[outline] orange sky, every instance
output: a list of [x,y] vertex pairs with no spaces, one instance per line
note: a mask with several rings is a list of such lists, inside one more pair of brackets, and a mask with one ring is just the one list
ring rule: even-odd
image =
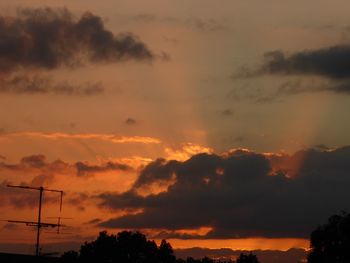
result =
[[[0,46],[0,116],[0,195],[5,199],[0,205],[0,219],[36,220],[35,192],[25,193],[7,189],[6,184],[24,184],[64,190],[65,194],[62,216],[67,217],[67,235],[53,236],[43,234],[43,242],[92,240],[103,228],[89,221],[103,221],[141,212],[147,208],[121,209],[101,206],[99,196],[106,192],[117,197],[135,189],[135,183],[146,167],[159,158],[183,162],[202,153],[215,154],[224,159],[238,149],[265,157],[271,166],[270,176],[284,172],[286,178],[298,178],[308,152],[293,155],[298,151],[316,147],[331,152],[349,144],[350,125],[347,114],[350,109],[349,90],[338,91],[349,86],[347,77],[337,79],[311,70],[310,74],[265,72],[267,65],[264,56],[271,51],[283,51],[287,58],[296,53],[336,46],[348,45],[350,38],[348,27],[350,23],[347,12],[348,2],[344,0],[308,1],[252,1],[224,0],[219,3],[209,0],[163,1],[159,0],[105,1],[98,3],[92,0],[62,1],[4,1],[0,2],[0,15],[5,26],[0,27],[0,35],[4,40],[4,47]],[[21,37],[12,39],[9,29],[21,16],[20,10],[32,10],[45,7],[66,8],[73,17],[67,22],[73,29],[86,11],[95,14],[99,23],[96,28],[116,42],[128,35],[145,53],[150,52],[152,59],[145,58],[130,46],[123,56],[100,54],[83,33],[77,38],[58,39],[59,45],[51,49],[65,53],[65,43],[72,41],[72,54],[49,66],[38,58],[32,60],[25,56],[19,59],[21,52],[35,45],[35,34],[31,35],[26,27],[12,33]],[[226,247],[234,249],[286,249],[293,247],[309,248],[308,239],[288,236],[278,238],[253,236],[245,238],[169,239],[174,247],[182,248],[195,246],[215,248]],[[33,231],[23,226],[8,225],[5,221],[0,221],[0,243],[32,243],[34,236]],[[161,180],[136,190],[140,196],[156,195],[167,192],[178,181],[175,174],[170,180]],[[59,215],[56,199],[48,194],[43,211],[43,218]],[[12,56],[9,51],[3,52],[15,39],[21,39],[20,48]],[[206,235],[193,227],[185,233]],[[237,77],[242,69],[254,76]],[[142,229],[151,235],[161,229]],[[79,38],[87,42],[80,45]]]

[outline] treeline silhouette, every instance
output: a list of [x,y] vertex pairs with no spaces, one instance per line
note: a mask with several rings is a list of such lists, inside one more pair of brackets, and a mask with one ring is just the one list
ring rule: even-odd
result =
[[[232,262],[230,261],[226,261],[214,260],[207,257],[200,259],[195,259],[191,257],[184,259],[176,258],[173,250],[171,244],[164,240],[163,239],[158,247],[154,240],[148,240],[145,235],[139,232],[124,231],[117,234],[118,235],[109,234],[105,231],[99,233],[97,239],[91,242],[85,242],[81,247],[79,253],[72,250],[64,253],[61,258],[63,262],[72,263],[78,262],[85,263],[95,262],[98,263],[117,262],[124,263],[215,263]],[[249,254],[247,255],[241,254],[236,263],[259,263],[255,255]]]

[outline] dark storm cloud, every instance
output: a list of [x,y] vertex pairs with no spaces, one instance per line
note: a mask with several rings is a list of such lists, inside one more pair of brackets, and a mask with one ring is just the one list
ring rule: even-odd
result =
[[66,82],[55,83],[49,78],[36,75],[15,75],[5,79],[0,86],[0,93],[17,94],[28,94],[32,95],[37,94],[50,94],[61,95],[84,96],[91,96],[98,95],[104,93],[104,88],[102,84],[98,82],[96,83],[88,83],[77,85]]
[[151,236],[151,238],[158,239],[181,239],[185,240],[194,239],[203,239],[203,236],[197,234],[193,234],[179,233],[175,231],[161,231]]
[[23,10],[15,17],[10,17],[0,16],[0,71],[4,72],[16,70],[25,67],[34,68],[53,69],[62,66],[79,66],[86,59],[91,62],[115,62],[127,60],[140,60],[149,61],[155,58],[153,54],[144,43],[140,41],[137,37],[129,33],[115,35],[110,31],[106,29],[102,18],[91,13],[87,12],[77,19],[66,9],[56,9],[46,8],[44,9],[27,9]]
[[175,168],[179,163],[176,161],[170,161],[168,162],[164,159],[157,159],[157,160],[147,165],[141,172],[134,184],[134,188],[138,188],[149,185],[156,182],[169,181],[172,179],[173,175],[172,170],[173,172]]
[[[199,154],[184,162],[159,160],[148,165],[141,173],[132,190],[119,195],[107,193],[101,195],[101,205],[118,210],[122,209],[144,209],[141,213],[127,215],[112,219],[99,224],[104,227],[119,228],[149,228],[164,229],[171,231],[203,227],[211,227],[212,231],[206,234],[204,238],[231,238],[261,236],[266,237],[308,237],[311,230],[321,222],[325,221],[331,214],[350,208],[348,187],[350,183],[350,146],[333,150],[327,150],[313,149],[300,151],[291,156],[264,155],[246,151],[236,151],[224,156],[204,154]],[[170,180],[175,175],[177,180],[165,192],[143,196],[137,195],[137,189],[144,187],[158,181]]]

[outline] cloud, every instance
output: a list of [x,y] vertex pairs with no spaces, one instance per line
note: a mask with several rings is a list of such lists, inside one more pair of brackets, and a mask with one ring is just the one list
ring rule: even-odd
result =
[[198,30],[205,32],[225,31],[229,31],[232,29],[227,25],[227,21],[224,20],[210,19],[190,18],[185,21],[185,24]]
[[157,160],[147,165],[141,172],[139,176],[135,182],[134,183],[134,188],[140,188],[146,186],[148,186],[156,182],[159,183],[171,181],[173,177],[173,173],[172,172],[174,168],[178,163],[177,161],[172,161],[168,162],[167,163],[165,159],[157,159]]
[[264,96],[256,100],[263,102],[268,102],[285,95],[294,95],[303,93],[322,92],[331,92],[339,94],[350,94],[350,45],[337,45],[320,49],[299,51],[288,55],[280,50],[272,51],[264,53],[264,59],[262,65],[253,68],[246,66],[241,67],[237,72],[232,75],[232,79],[252,78],[264,75],[293,76],[303,77],[308,76],[321,77],[321,80],[313,80],[309,82],[304,77],[303,81],[299,80],[290,80],[281,84],[277,91],[273,94]]
[[59,132],[53,133],[31,132],[21,132],[17,133],[8,133],[1,136],[6,138],[16,137],[20,137],[39,138],[51,140],[70,139],[92,140],[96,140],[107,141],[113,143],[119,144],[130,143],[153,144],[158,144],[162,141],[156,138],[144,136],[120,136],[112,134],[86,133],[81,134],[77,133],[63,133]]
[[86,162],[76,162],[75,166],[76,166],[78,176],[86,176],[97,173],[112,171],[120,170],[123,171],[127,171],[131,169],[132,168],[127,165],[123,164],[109,161],[101,165],[91,165]]
[[85,211],[86,207],[89,205],[87,205],[89,198],[90,200],[90,195],[85,192],[75,192],[77,193],[72,193],[68,200],[66,199],[68,203],[74,206],[75,206],[78,211]]
[[49,94],[62,95],[85,96],[90,96],[102,94],[104,91],[104,87],[101,82],[80,84],[79,85],[71,84],[67,82],[54,83],[50,78],[43,77],[36,75],[15,75],[4,79],[0,86],[0,93],[17,94]]
[[178,25],[186,27],[206,33],[209,32],[213,32],[230,31],[231,29],[226,19],[203,18],[195,17],[183,18],[169,17],[171,16],[165,17],[157,16],[152,14],[146,13],[143,13],[130,17],[130,19],[136,22],[147,23],[162,23],[162,24],[166,23],[172,25]]
[[335,79],[342,79],[350,77],[350,45],[345,45],[341,46],[334,46],[322,49],[297,52],[287,57],[282,51],[275,51],[269,52],[264,54],[265,60],[262,70],[263,73],[272,74],[282,74],[289,75],[293,74],[302,75],[315,75]]
[[125,33],[116,35],[106,29],[102,18],[86,11],[80,18],[76,19],[72,13],[66,9],[62,9],[42,8],[43,9],[25,9],[20,11],[16,17],[12,17],[0,16],[0,72],[16,71],[17,69],[24,68],[54,69],[63,66],[81,66],[86,60],[92,63],[109,62],[118,62],[127,60],[150,61],[155,58],[153,54],[144,43],[131,33]]
[[23,164],[23,165],[35,168],[41,168],[45,166],[46,164],[46,157],[44,155],[40,154],[38,155],[34,155],[23,157],[21,160],[21,164]]
[[189,159],[191,157],[200,153],[212,153],[214,150],[212,148],[192,143],[184,143],[180,145],[180,149],[174,149],[170,147],[166,147],[165,150],[166,156],[167,154],[166,159],[171,160],[171,159],[175,160],[179,160],[181,161]]
[[32,155],[23,157],[19,162],[14,164],[3,161],[0,162],[0,170],[6,170],[16,172],[23,172],[28,174],[39,174],[37,173],[44,174],[62,172],[66,172],[69,168],[69,164],[64,162],[60,160],[56,160],[52,162],[47,162],[46,157],[40,153],[36,155]]
[[306,81],[298,80],[290,80],[282,83],[278,88],[275,93],[272,93],[269,97],[270,101],[275,100],[284,96],[291,96],[305,93],[334,92],[332,93],[345,94],[350,95],[350,78],[349,80],[337,81],[332,81],[325,83],[316,83],[315,82],[310,83]]
[[179,239],[186,240],[201,239],[205,238],[205,236],[197,234],[187,233],[181,233],[174,231],[161,231],[152,236],[152,238],[157,239]]
[[131,17],[132,20],[139,22],[156,22],[158,19],[158,17],[154,15],[147,13],[141,13],[137,15]]
[[[342,210],[349,210],[349,202],[350,194],[348,190],[350,165],[350,146],[332,150],[312,149],[300,151],[292,155],[260,154],[245,150],[232,151],[224,155],[206,154],[198,154],[185,161],[172,161],[158,160],[145,167],[132,189],[122,194],[106,193],[100,195],[101,206],[118,210],[141,209],[141,212],[110,219],[100,223],[100,226],[112,228],[149,229],[149,228],[172,231],[205,227],[213,228],[202,238],[229,238],[262,237],[278,238],[285,237],[307,238],[309,234],[319,222],[323,222],[332,214]],[[166,182],[174,177],[175,181],[163,192],[142,196],[138,194],[137,189],[152,184],[157,181]]]
[[[17,163],[8,163],[4,160],[0,162],[0,172],[3,174],[7,174],[7,178],[15,178],[19,174],[24,174],[28,179],[19,183],[15,183],[25,186],[39,187],[42,186],[47,187],[57,180],[57,178],[64,176],[69,177],[76,176],[79,178],[85,178],[88,176],[97,176],[107,172],[119,173],[132,170],[131,166],[115,161],[101,161],[96,164],[82,161],[69,163],[61,160],[55,160],[51,162],[47,160],[45,155],[39,154],[24,157]],[[31,207],[37,206],[37,195],[33,194],[29,191],[21,191],[15,188],[8,188],[7,185],[12,183],[9,181],[5,180],[0,183],[0,206],[10,205],[18,208]],[[68,202],[81,210],[84,209],[84,205],[89,197],[86,193],[69,193]],[[59,200],[54,196],[44,197],[48,202],[55,203]]]
[[[280,97],[282,97],[286,95],[286,94],[279,93],[278,89],[273,91],[267,91],[263,89],[255,84],[251,85],[247,84],[249,85],[238,86],[233,89],[228,93],[228,97],[234,100],[238,101],[242,101],[242,100],[251,102],[256,103],[265,103],[272,102],[280,100]],[[283,83],[281,86],[284,85]]]
[[36,155],[32,155],[23,157],[19,162],[20,163],[11,164],[4,161],[0,161],[0,171],[5,170],[15,172],[22,172],[28,175],[37,175],[33,180],[30,185],[35,186],[39,186],[43,185],[44,181],[52,178],[48,178],[55,174],[64,174],[82,176],[88,176],[106,172],[115,171],[128,171],[132,169],[129,165],[120,162],[114,161],[102,161],[97,164],[92,164],[88,162],[81,161],[70,163],[60,160],[55,160],[51,162],[48,162],[45,155],[40,154]]
[[229,109],[226,109],[219,111],[219,114],[222,116],[226,116],[224,117],[231,116],[235,113],[231,110],[233,109],[227,108]]
[[18,230],[20,228],[18,224],[12,223],[7,223],[3,226],[2,230]]
[[99,218],[95,218],[93,219],[92,219],[84,223],[84,224],[93,225],[94,225],[101,222],[103,220]]
[[290,55],[286,55],[283,51],[279,50],[267,52],[264,55],[264,59],[263,63],[259,68],[255,70],[245,66],[241,68],[239,72],[233,77],[243,77],[248,78],[264,74],[293,75],[312,75],[319,76],[331,79],[348,79],[350,76],[350,45],[341,45],[337,46],[333,46],[321,49],[313,50],[308,50],[296,52]]
[[[33,191],[7,187],[8,184],[12,183],[8,181],[2,181],[0,184],[0,197],[1,201],[0,206],[10,205],[11,206],[18,208],[23,208],[27,207],[32,208],[37,207],[38,203],[38,195],[34,192]],[[48,196],[45,196],[45,202],[48,203],[54,203],[59,204],[59,196],[50,195],[46,195]],[[22,184],[21,185],[25,186],[28,184]]]
[[231,98],[238,101],[242,100],[249,101],[255,103],[261,103],[282,102],[286,98],[292,96],[296,96],[302,94],[329,93],[342,94],[346,95],[350,95],[350,79],[348,80],[335,81],[331,80],[326,81],[322,80],[317,80],[313,79],[309,81],[306,79],[302,79],[290,79],[281,83],[275,88],[273,88],[268,91],[256,86],[247,86],[237,87],[231,90],[228,95]]
[[127,118],[124,122],[125,124],[130,125],[135,125],[139,122],[135,119],[133,118]]

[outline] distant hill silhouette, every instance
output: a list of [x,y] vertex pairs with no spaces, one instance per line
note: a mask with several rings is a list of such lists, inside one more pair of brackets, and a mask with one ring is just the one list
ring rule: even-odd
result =
[[175,249],[175,255],[180,258],[186,258],[190,256],[199,259],[207,256],[214,259],[220,259],[224,261],[237,258],[242,252],[246,254],[251,252],[257,256],[260,262],[265,263],[296,263],[302,259],[306,258],[307,253],[304,249],[294,248],[287,250],[289,251],[271,250],[255,250],[251,251],[243,250],[234,250],[227,248],[215,249],[194,247],[194,248],[179,249]]

